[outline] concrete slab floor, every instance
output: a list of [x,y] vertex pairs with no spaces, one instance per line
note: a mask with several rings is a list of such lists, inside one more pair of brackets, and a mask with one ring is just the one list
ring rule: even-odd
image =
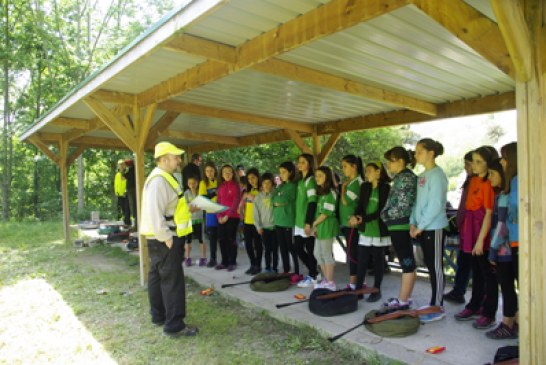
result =
[[[455,321],[453,315],[464,308],[464,304],[456,305],[446,302],[445,307],[447,316],[443,320],[422,325],[417,334],[403,338],[381,338],[366,330],[363,326],[346,335],[340,340],[356,346],[361,346],[369,351],[376,351],[381,355],[409,364],[430,365],[451,365],[484,364],[492,361],[498,347],[516,344],[518,340],[491,340],[485,337],[485,330],[477,330],[472,327],[472,321],[464,322]],[[375,303],[360,302],[357,312],[334,317],[324,317],[316,316],[308,310],[308,305],[304,303],[277,309],[275,304],[295,301],[294,296],[298,292],[308,296],[313,289],[291,286],[287,291],[271,293],[253,292],[247,284],[221,289],[222,284],[248,281],[252,277],[243,273],[250,267],[245,249],[239,248],[237,261],[239,265],[235,271],[217,270],[195,266],[184,268],[185,274],[205,287],[211,287],[223,294],[268,311],[272,316],[286,322],[307,324],[317,329],[326,337],[338,334],[361,322],[365,313],[380,306],[383,300],[393,297],[397,297],[400,283],[400,273],[395,271],[385,274],[382,285],[382,301]],[[417,281],[413,293],[414,308],[429,304],[431,288],[427,277],[420,276]],[[344,287],[348,281],[348,266],[344,263],[345,255],[337,243],[334,252],[336,258],[335,279],[339,289]],[[438,345],[447,347],[445,352],[434,355],[424,352],[427,348]],[[192,252],[193,263],[198,260],[198,244],[194,242]],[[502,318],[502,308],[500,304],[496,320]],[[367,283],[373,285],[373,277],[367,277]],[[470,293],[466,293],[466,299],[470,300]]]

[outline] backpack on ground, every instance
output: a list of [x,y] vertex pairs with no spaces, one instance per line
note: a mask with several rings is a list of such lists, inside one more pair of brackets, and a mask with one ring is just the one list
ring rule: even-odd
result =
[[358,295],[346,295],[328,299],[317,299],[318,296],[334,293],[331,290],[322,288],[312,290],[309,300],[309,310],[316,315],[326,317],[334,316],[354,312],[358,309]]
[[[405,315],[397,318],[376,323],[365,323],[365,327],[371,332],[382,337],[405,337],[413,334],[417,332],[420,326],[420,320],[418,316],[413,316]],[[382,312],[377,310],[367,312],[364,318],[365,321],[376,317]]]

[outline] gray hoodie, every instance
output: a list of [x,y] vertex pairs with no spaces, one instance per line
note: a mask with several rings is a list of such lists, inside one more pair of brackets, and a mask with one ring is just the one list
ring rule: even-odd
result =
[[273,216],[273,208],[272,199],[273,191],[267,194],[262,191],[254,198],[253,211],[254,224],[257,230],[266,229],[270,229],[274,227]]

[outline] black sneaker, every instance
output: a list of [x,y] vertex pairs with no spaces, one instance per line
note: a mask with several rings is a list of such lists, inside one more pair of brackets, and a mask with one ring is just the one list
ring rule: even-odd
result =
[[249,274],[254,275],[261,273],[262,269],[259,267],[254,267],[254,268],[251,272],[251,273]]
[[465,299],[464,295],[456,293],[454,290],[451,290],[451,291],[443,295],[443,299],[449,302],[457,303],[459,304],[463,304],[465,303]]
[[217,261],[215,259],[211,259],[207,264],[206,266],[209,268],[212,268],[216,266],[217,265]]
[[371,293],[366,300],[368,302],[376,302],[382,298],[381,292],[377,292],[375,293]]
[[167,336],[168,336],[172,338],[187,337],[196,336],[199,331],[198,327],[194,327],[186,326],[186,327],[179,331],[175,332],[162,332]]

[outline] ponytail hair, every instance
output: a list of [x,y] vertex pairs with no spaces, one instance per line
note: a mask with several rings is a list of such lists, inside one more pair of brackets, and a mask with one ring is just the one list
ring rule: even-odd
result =
[[444,153],[444,149],[443,145],[439,142],[429,138],[425,138],[418,141],[417,145],[421,145],[425,150],[434,152],[434,157],[438,157]]
[[367,164],[366,167],[371,167],[377,170],[380,170],[379,182],[382,183],[389,183],[391,180],[383,164],[379,161],[375,161]]
[[403,160],[406,167],[414,168],[416,163],[414,155],[414,152],[410,150],[406,150],[403,146],[397,146],[393,148],[384,153],[384,159],[391,161],[395,161],[401,159]]
[[352,155],[347,155],[342,158],[342,162],[343,161],[351,165],[355,165],[357,169],[357,173],[364,181],[364,170],[362,160],[361,158],[351,154]]

